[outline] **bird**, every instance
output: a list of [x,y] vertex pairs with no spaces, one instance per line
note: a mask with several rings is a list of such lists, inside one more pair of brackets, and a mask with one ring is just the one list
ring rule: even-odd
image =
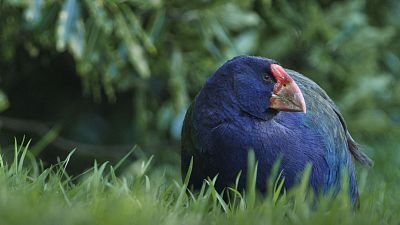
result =
[[340,190],[343,172],[347,173],[348,190],[351,204],[358,204],[359,198],[354,161],[358,161],[363,165],[372,166],[373,162],[360,148],[349,132],[345,121],[338,108],[324,90],[309,78],[293,70],[285,69],[275,60],[257,56],[241,55],[228,60],[209,77],[187,110],[181,131],[181,168],[183,177],[192,166],[188,186],[193,189],[200,189],[205,180],[217,177],[215,187],[219,192],[234,184],[240,172],[241,174],[238,189],[245,189],[247,165],[249,152],[253,152],[258,165],[256,183],[257,190],[262,193],[266,193],[266,184],[274,164],[279,160],[279,169],[284,180],[283,187],[289,189],[297,184],[300,177],[307,165],[311,165],[309,185],[316,194],[328,193],[332,190]]

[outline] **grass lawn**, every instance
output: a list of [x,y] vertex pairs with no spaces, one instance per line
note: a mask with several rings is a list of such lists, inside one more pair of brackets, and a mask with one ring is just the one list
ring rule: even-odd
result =
[[[352,210],[345,194],[341,194],[333,201],[321,198],[317,208],[310,199],[304,197],[305,183],[294,189],[287,191],[281,198],[272,192],[266,197],[261,197],[251,188],[244,194],[231,190],[231,201],[224,201],[212,187],[212,180],[200,193],[186,194],[186,189],[179,176],[179,161],[174,165],[157,165],[152,163],[152,158],[140,160],[121,170],[120,165],[96,164],[81,176],[71,177],[65,171],[70,157],[51,167],[46,169],[38,162],[30,158],[28,149],[18,145],[15,150],[16,157],[13,162],[6,163],[4,159],[0,159],[0,225],[17,224],[43,225],[80,224],[102,224],[106,225],[123,224],[158,224],[247,224],[332,224],[336,225],[353,224],[400,224],[400,147],[396,145],[374,148],[375,167],[371,169],[358,168],[358,177],[361,201],[360,210]],[[280,182],[272,183],[275,193],[279,192]],[[248,181],[251,186],[253,178]]]

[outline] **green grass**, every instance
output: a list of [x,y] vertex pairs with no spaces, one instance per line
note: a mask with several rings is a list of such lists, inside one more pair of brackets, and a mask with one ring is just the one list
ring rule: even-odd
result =
[[109,225],[120,224],[174,224],[319,224],[399,224],[400,212],[399,181],[400,176],[399,163],[399,147],[395,146],[380,149],[380,153],[375,155],[376,165],[372,170],[359,169],[359,181],[361,200],[360,210],[353,211],[345,194],[340,194],[334,201],[327,198],[320,199],[317,208],[306,194],[306,179],[299,186],[279,197],[282,179],[270,183],[271,191],[266,197],[262,197],[254,191],[254,176],[249,176],[247,192],[242,194],[230,188],[230,201],[225,201],[213,188],[213,181],[209,180],[200,193],[190,193],[186,191],[186,184],[180,181],[177,165],[173,166],[169,165],[161,166],[152,164],[152,158],[139,160],[121,171],[120,164],[114,165],[94,163],[93,167],[81,175],[72,177],[66,171],[70,157],[49,168],[45,168],[37,161],[29,157],[27,145],[16,145],[14,161],[7,163],[0,157],[0,225],[15,224],[45,225],[50,224],[105,224]]

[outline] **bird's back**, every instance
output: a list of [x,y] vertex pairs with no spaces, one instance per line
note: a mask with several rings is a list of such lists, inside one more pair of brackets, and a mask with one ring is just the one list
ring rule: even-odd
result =
[[[294,79],[299,85],[301,89],[306,90],[306,95],[308,95],[308,98],[313,98],[314,96],[317,101],[308,101],[312,104],[307,106],[315,110],[320,111],[325,109],[330,118],[334,118],[337,120],[330,120],[336,124],[338,119],[343,128],[344,135],[340,132],[339,139],[346,139],[348,149],[352,156],[359,162],[363,165],[370,167],[373,166],[373,161],[366,155],[360,150],[359,145],[355,142],[347,128],[346,122],[345,121],[339,110],[332,100],[323,89],[314,82],[308,78],[292,70],[287,70],[288,72]],[[333,110],[334,114],[331,114]]]

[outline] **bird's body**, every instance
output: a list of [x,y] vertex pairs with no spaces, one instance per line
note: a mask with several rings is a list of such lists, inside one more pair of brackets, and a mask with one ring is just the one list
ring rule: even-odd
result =
[[[317,193],[340,187],[341,175],[344,171],[348,176],[350,196],[354,204],[357,200],[358,194],[352,155],[357,159],[365,163],[370,163],[369,159],[361,152],[347,130],[343,117],[327,94],[314,82],[294,71],[274,70],[275,61],[259,57],[241,56],[227,62],[209,78],[187,112],[182,132],[182,172],[186,173],[190,161],[193,156],[193,169],[189,184],[195,188],[201,187],[203,180],[218,175],[216,187],[220,190],[234,183],[239,172],[247,170],[247,157],[249,150],[253,150],[258,164],[257,187],[261,192],[265,192],[267,179],[276,160],[280,159],[280,169],[285,179],[284,187],[289,188],[297,182],[307,164],[311,164],[310,185]],[[274,79],[285,71],[294,81],[287,83],[296,93],[301,91],[302,102],[306,104],[307,110],[305,114],[305,106],[297,106],[303,111],[286,107],[301,101],[297,98],[286,100],[279,97],[279,103],[274,102],[277,91],[277,85],[281,83],[280,78]],[[240,185],[244,188],[245,173],[243,173]],[[282,87],[286,87],[286,83],[282,83]]]

